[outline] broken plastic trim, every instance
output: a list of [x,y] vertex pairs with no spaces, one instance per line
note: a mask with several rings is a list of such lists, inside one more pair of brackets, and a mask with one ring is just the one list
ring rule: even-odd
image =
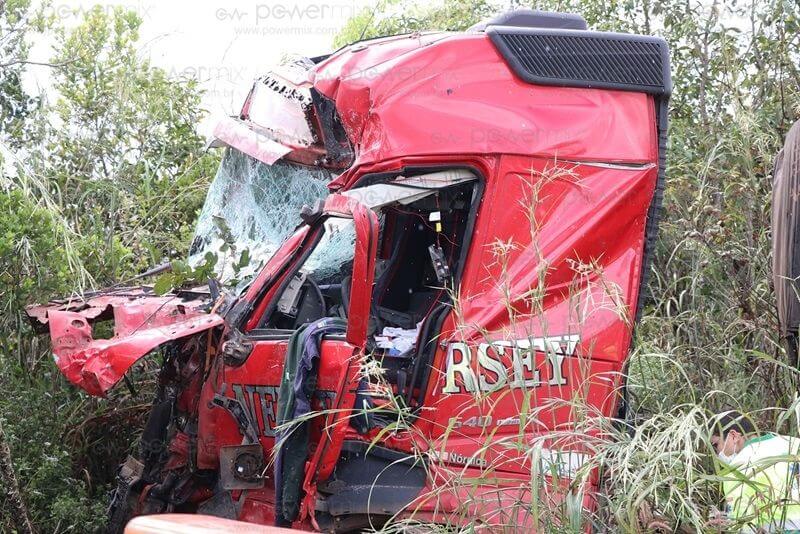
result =
[[271,165],[292,151],[292,147],[280,143],[272,138],[265,132],[258,132],[249,125],[238,119],[228,118],[221,120],[215,127],[213,133],[215,139],[210,145],[211,147],[228,146],[236,149],[266,164]]
[[412,203],[435,193],[441,189],[476,180],[475,175],[465,169],[456,169],[408,177],[400,176],[390,182],[370,185],[345,191],[341,194],[356,200],[370,209],[376,209],[395,202],[405,205]]

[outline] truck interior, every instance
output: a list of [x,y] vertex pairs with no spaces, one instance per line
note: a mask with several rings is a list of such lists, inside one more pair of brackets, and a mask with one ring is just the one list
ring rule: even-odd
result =
[[[465,168],[415,174],[408,172],[376,183],[365,179],[366,185],[343,192],[377,212],[380,228],[367,343],[368,352],[385,371],[380,380],[389,382],[396,394],[406,390],[424,340],[420,338],[423,326],[436,308],[448,304],[459,277],[471,234],[471,225],[480,196],[480,182],[475,172]],[[327,216],[320,220],[321,231],[313,246],[301,259],[281,291],[275,305],[268,309],[251,335],[287,336],[304,324],[326,317],[348,318],[356,235],[353,220],[334,216]]]

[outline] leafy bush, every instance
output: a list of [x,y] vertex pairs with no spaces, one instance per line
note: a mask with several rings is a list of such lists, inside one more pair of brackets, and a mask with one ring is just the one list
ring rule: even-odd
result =
[[[66,382],[52,363],[48,339],[34,336],[22,310],[27,304],[122,281],[164,260],[185,257],[194,221],[217,162],[217,155],[205,153],[202,139],[194,129],[202,116],[199,91],[194,80],[175,80],[137,55],[139,17],[123,9],[106,10],[99,6],[86,12],[82,23],[70,29],[45,25],[26,0],[0,2],[0,111],[13,105],[14,114],[4,116],[0,126],[0,386],[0,422],[10,448],[21,492],[35,528],[45,532],[89,532],[99,530],[104,523],[108,491],[118,465],[130,451],[144,422],[153,380],[145,370],[140,398],[125,392],[114,392],[111,399],[91,399]],[[17,75],[24,69],[28,43],[25,31],[45,30],[55,43],[53,78],[57,97],[51,103],[22,95]],[[13,530],[21,525],[7,502],[0,502],[0,531]]]
[[69,286],[70,273],[64,261],[52,253],[60,246],[57,230],[53,218],[48,211],[37,206],[16,189],[9,191],[0,191],[0,241],[0,283],[4,287],[3,298],[3,316],[15,315],[26,304],[44,295],[51,295],[60,291]]

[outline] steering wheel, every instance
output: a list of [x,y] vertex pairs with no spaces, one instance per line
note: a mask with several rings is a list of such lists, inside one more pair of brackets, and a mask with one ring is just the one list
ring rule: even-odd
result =
[[295,318],[295,329],[303,324],[325,317],[327,312],[324,296],[318,284],[310,277],[310,276],[305,279],[303,286],[305,286],[304,293]]

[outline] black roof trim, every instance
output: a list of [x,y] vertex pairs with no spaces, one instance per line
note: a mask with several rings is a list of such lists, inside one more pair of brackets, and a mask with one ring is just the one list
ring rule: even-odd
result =
[[666,41],[659,37],[606,32],[500,26],[491,26],[485,31],[515,73],[526,82],[541,85],[613,89],[640,92],[668,97],[672,89],[669,60],[669,51]]
[[528,8],[523,8],[503,13],[473,26],[468,30],[475,32],[483,31],[492,26],[506,26],[528,28],[540,28],[582,30],[587,30],[587,22],[579,14],[535,10]]

